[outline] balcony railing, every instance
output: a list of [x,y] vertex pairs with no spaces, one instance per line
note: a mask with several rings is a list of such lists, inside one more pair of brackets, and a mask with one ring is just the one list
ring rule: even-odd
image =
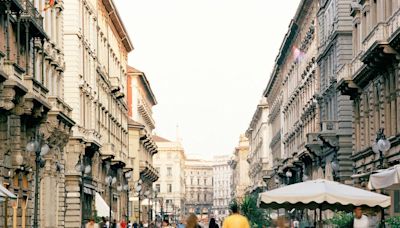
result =
[[43,18],[41,15],[30,0],[21,0],[24,10],[22,14],[22,18],[30,20],[35,26],[37,30],[38,30],[44,35],[45,35],[43,27]]
[[326,132],[339,130],[338,129],[338,122],[336,121],[321,121],[322,132]]
[[387,25],[387,36],[389,39],[392,38],[393,35],[397,34],[397,32],[400,28],[400,9],[398,9],[394,15],[390,18],[389,19]]

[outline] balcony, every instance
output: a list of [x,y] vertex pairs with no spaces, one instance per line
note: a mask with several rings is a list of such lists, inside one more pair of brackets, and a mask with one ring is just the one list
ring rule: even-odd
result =
[[21,20],[29,22],[30,24],[29,28],[31,33],[33,37],[48,38],[48,37],[44,30],[43,25],[43,18],[41,15],[30,0],[21,0],[23,6],[23,10],[21,16]]
[[18,12],[23,10],[24,9],[23,6],[21,2],[21,0],[0,0],[0,3],[5,3],[5,4],[9,3],[10,5],[10,10],[13,12]]
[[[338,83],[337,84],[337,89],[342,92],[340,93],[343,95],[349,95],[350,99],[354,100],[359,94],[359,87],[353,82],[352,77],[353,74],[352,71],[353,68],[359,66],[346,64],[338,71],[337,76]],[[360,60],[359,62],[361,63],[360,66],[362,64]]]
[[322,152],[322,142],[319,140],[318,135],[319,137],[320,133],[309,133],[305,136],[307,137],[307,142],[305,146],[307,149],[309,151],[314,154],[318,156],[320,156]]
[[144,178],[145,182],[146,180],[152,182],[153,182],[157,181],[159,177],[159,173],[158,172],[149,162],[145,161],[140,161],[139,166],[140,175]]

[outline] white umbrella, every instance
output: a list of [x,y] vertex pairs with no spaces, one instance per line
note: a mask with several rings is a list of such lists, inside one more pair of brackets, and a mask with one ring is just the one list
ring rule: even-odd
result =
[[352,210],[354,206],[378,207],[385,208],[390,206],[391,202],[390,197],[358,188],[336,182],[323,179],[317,179],[290,185],[269,191],[260,194],[259,199],[259,206],[265,208],[282,208],[291,209],[295,208],[302,209],[314,209],[318,208],[323,210],[327,209],[336,210]]
[[397,165],[377,173],[370,175],[368,186],[369,189],[373,189],[392,188],[399,189],[400,187],[400,165]]

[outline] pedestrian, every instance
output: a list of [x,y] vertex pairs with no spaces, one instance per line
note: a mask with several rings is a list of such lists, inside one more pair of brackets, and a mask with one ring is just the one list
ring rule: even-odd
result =
[[117,228],[117,224],[116,219],[112,219],[114,220],[111,222],[110,228]]
[[124,218],[122,218],[120,222],[120,228],[127,228],[127,224]]
[[172,228],[171,225],[170,225],[168,220],[163,220],[162,225],[163,228]]
[[186,228],[200,228],[200,225],[198,223],[198,219],[196,215],[192,213],[188,216],[186,223]]
[[355,207],[354,210],[354,216],[353,227],[356,228],[368,228],[369,226],[369,220],[367,216],[363,214],[362,209],[361,207]]
[[103,215],[103,217],[101,217],[101,221],[99,225],[100,228],[108,228],[106,219]]
[[90,218],[88,223],[86,224],[85,228],[99,228],[98,224],[96,222],[95,224],[94,218]]
[[183,221],[179,221],[177,227],[178,228],[185,228],[185,224],[184,226]]
[[232,214],[224,219],[223,228],[250,228],[250,225],[248,219],[244,216],[240,215],[238,210],[238,206],[236,202],[234,202],[230,205],[230,209],[232,213]]
[[129,219],[127,226],[129,228],[133,228],[133,225]]
[[208,228],[219,228],[219,227],[214,218],[211,218],[209,224]]

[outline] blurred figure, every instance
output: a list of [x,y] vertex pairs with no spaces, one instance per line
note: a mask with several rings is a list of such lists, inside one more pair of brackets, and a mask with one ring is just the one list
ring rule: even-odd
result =
[[211,218],[209,224],[208,228],[219,228],[219,227],[214,218]]
[[95,224],[94,218],[90,218],[88,223],[87,223],[85,227],[88,228],[99,228],[98,224],[96,222]]
[[238,206],[236,202],[235,202],[230,205],[230,209],[232,213],[231,215],[225,218],[223,224],[223,228],[250,228],[250,225],[248,219],[244,216],[240,215],[239,212]]
[[186,224],[186,228],[198,228],[202,227],[198,224],[198,219],[196,215],[192,213],[191,213],[187,219]]
[[125,219],[122,218],[120,222],[120,228],[127,228],[127,224],[125,220]]
[[282,217],[278,217],[277,222],[277,228],[289,228],[289,227],[285,218],[286,217],[280,216]]
[[356,228],[368,228],[369,226],[369,220],[367,216],[363,214],[362,208],[360,207],[355,207],[354,210],[354,216],[353,227]]
[[102,220],[99,225],[100,228],[108,228],[107,222],[105,217],[101,217],[101,221]]
[[129,219],[127,226],[127,228],[133,228],[133,225]]

